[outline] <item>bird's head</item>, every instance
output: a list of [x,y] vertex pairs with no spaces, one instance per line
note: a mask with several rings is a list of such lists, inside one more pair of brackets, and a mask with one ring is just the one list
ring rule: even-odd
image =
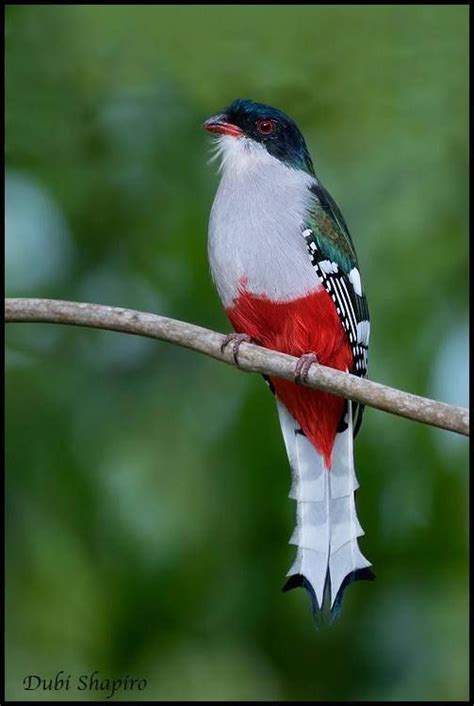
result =
[[273,107],[246,99],[237,99],[221,112],[211,117],[204,122],[202,127],[210,132],[217,134],[220,138],[220,151],[225,158],[227,152],[235,156],[240,154],[244,158],[251,155],[268,155],[280,161],[289,167],[302,170],[314,176],[313,164],[303,137],[295,122],[283,112]]

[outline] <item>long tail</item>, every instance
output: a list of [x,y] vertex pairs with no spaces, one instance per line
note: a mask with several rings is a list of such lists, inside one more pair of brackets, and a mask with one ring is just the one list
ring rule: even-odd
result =
[[283,590],[289,590],[298,586],[304,586],[310,595],[315,616],[321,611],[326,590],[330,598],[331,613],[334,619],[340,608],[344,589],[355,580],[375,578],[369,567],[371,563],[363,556],[358,546],[357,538],[364,534],[356,514],[354,494],[358,486],[354,468],[352,404],[348,401],[345,421],[348,426],[336,435],[330,471],[325,467],[324,460],[302,431],[298,424],[281,402],[277,399],[277,406],[286,448],[292,471],[292,483],[289,497],[297,501],[297,524],[289,543],[297,545],[296,559],[288,574],[289,578]]

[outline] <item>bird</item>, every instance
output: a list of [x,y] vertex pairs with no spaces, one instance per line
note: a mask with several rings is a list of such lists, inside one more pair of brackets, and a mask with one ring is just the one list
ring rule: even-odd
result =
[[297,357],[294,381],[264,376],[276,399],[278,417],[291,470],[290,498],[296,500],[296,527],[288,543],[296,546],[296,556],[282,591],[300,587],[307,589],[316,621],[328,615],[331,623],[339,613],[345,588],[354,581],[375,578],[370,563],[359,549],[358,538],[364,534],[356,513],[355,494],[358,484],[354,466],[353,441],[362,423],[363,405],[305,386],[310,366],[317,363],[361,377],[367,376],[370,318],[353,241],[339,207],[316,175],[307,144],[295,121],[277,108],[240,97],[201,124],[214,137],[215,158],[219,160],[220,179],[210,213],[208,232],[208,255],[211,277],[234,332],[225,337],[222,349],[231,344],[236,364],[240,346],[246,341]]

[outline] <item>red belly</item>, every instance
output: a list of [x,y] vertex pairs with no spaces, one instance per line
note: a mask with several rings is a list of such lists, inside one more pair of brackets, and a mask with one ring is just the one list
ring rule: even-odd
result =
[[[334,304],[324,288],[322,288],[304,297],[289,301],[275,302],[264,296],[258,296],[242,290],[232,306],[226,312],[235,330],[249,335],[262,346],[298,357],[309,352],[314,352],[322,365],[342,370],[351,369],[353,364],[352,352]],[[307,436],[324,457],[329,469],[337,427],[344,411],[344,400],[324,392],[310,389],[272,376],[271,381],[277,396],[297,421]]]

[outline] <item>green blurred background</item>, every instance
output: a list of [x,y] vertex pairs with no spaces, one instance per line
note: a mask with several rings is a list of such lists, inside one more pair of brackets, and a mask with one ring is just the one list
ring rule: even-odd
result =
[[[245,374],[179,347],[124,335],[48,325],[9,325],[7,333],[7,692],[9,699],[101,699],[101,692],[24,692],[21,681],[29,673],[51,678],[61,669],[75,677],[98,670],[101,678],[133,676],[149,680],[143,699],[369,700],[468,699],[467,439],[369,409],[356,444],[359,517],[367,535],[360,544],[374,565],[378,581],[351,586],[338,623],[316,632],[305,591],[280,592],[295,549],[287,543],[294,524],[295,505],[287,497],[290,475],[273,400],[259,376]],[[236,97],[248,97],[280,107],[296,119],[308,141],[317,172],[342,208],[356,243],[372,316],[370,375],[374,380],[453,403],[467,405],[468,364],[467,93],[468,7],[458,6],[199,6],[9,6],[6,18],[6,218],[7,294],[89,301],[156,312],[222,331],[230,330],[209,277],[206,255],[207,218],[217,183],[216,165],[208,166],[209,138],[200,128],[201,121]]]

